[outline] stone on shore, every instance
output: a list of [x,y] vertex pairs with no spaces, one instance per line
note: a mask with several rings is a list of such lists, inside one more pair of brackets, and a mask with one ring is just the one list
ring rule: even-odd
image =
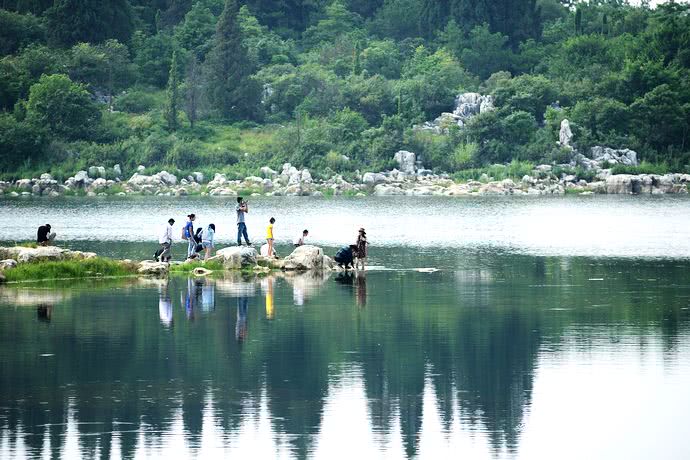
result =
[[167,276],[169,272],[169,264],[165,262],[159,262],[146,260],[139,263],[138,270],[137,270],[139,274],[146,275],[161,277]]

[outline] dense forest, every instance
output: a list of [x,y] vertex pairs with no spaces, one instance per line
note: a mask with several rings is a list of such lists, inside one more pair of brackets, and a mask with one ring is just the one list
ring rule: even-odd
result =
[[[687,171],[690,160],[690,5],[670,2],[651,8],[648,2],[636,7],[623,0],[579,2],[564,0],[161,0],[0,0],[0,172],[6,179],[48,171],[60,179],[90,165],[122,165],[126,173],[141,163],[152,169],[218,171],[237,176],[256,172],[263,164],[278,168],[284,161],[312,169],[317,176],[392,168],[393,153],[402,148],[418,153],[427,168],[451,173],[509,161],[563,163],[571,152],[558,147],[558,128],[563,117],[571,121],[578,150],[597,145],[636,149],[641,159],[663,169]],[[493,95],[497,109],[477,116],[463,127],[452,126],[443,135],[412,128],[453,108],[455,95],[469,91]]]

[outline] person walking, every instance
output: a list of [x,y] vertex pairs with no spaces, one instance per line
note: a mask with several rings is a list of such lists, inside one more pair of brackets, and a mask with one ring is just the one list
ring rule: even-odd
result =
[[296,248],[305,244],[306,237],[307,237],[309,232],[308,231],[306,228],[302,233],[302,236],[295,240],[294,241],[293,243]]
[[195,214],[191,213],[193,214],[187,215],[188,219],[182,231],[182,238],[188,241],[188,247],[187,258],[189,259],[193,258],[196,254],[196,245],[197,243],[194,237],[195,235],[193,225],[194,220],[195,222]]
[[238,197],[237,200],[236,212],[237,214],[237,245],[241,247],[241,239],[243,235],[247,246],[251,246],[249,239],[245,220],[245,216],[249,211],[248,204],[244,201],[242,197]]
[[162,262],[169,262],[171,258],[172,230],[172,227],[176,221],[174,219],[170,218],[167,223],[162,230],[159,236],[159,241],[160,247],[154,255],[154,260]]
[[48,246],[52,245],[54,241],[56,236],[56,232],[51,232],[51,224],[46,224],[39,227],[37,231],[37,239],[36,244],[42,246]]
[[273,229],[275,221],[275,218],[271,217],[267,229],[266,237],[268,246],[268,251],[269,257],[273,257],[274,253],[273,243],[274,243]]
[[207,227],[202,234],[202,246],[205,251],[205,256],[204,260],[209,260],[211,252],[214,248],[214,238],[216,229],[214,224],[212,223]]
[[365,271],[365,267],[368,249],[368,244],[365,229],[360,227],[356,243],[356,256],[357,258],[355,266],[356,269],[360,269],[361,264],[361,270]]

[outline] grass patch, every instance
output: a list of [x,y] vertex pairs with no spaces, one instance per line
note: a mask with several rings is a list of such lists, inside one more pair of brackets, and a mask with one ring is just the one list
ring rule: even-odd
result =
[[504,165],[497,164],[479,168],[468,169],[459,171],[453,174],[453,180],[461,182],[466,182],[472,180],[478,181],[485,174],[494,181],[500,181],[506,179],[520,179],[526,175],[531,175],[534,169],[534,164],[530,162],[514,160],[511,163]]
[[171,272],[180,273],[185,273],[192,272],[195,268],[201,267],[209,270],[220,271],[224,270],[223,264],[219,261],[209,261],[205,262],[201,261],[193,261],[185,262],[181,264],[171,265],[170,270]]
[[663,175],[671,172],[671,169],[667,163],[650,163],[646,161],[642,161],[638,166],[615,165],[611,168],[611,172],[613,175],[620,174],[652,174]]
[[136,274],[136,265],[130,265],[104,258],[93,258],[95,259],[60,261],[34,262],[30,263],[20,264],[16,267],[5,271],[4,274],[8,282],[34,281],[36,280],[81,278],[98,277],[106,277],[127,276]]

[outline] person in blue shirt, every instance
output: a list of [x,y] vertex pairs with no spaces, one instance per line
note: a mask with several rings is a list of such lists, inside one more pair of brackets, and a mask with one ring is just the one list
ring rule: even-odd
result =
[[188,215],[188,220],[185,225],[183,231],[182,237],[188,241],[188,249],[187,258],[193,258],[196,254],[196,242],[194,236],[194,232],[193,223],[195,220],[195,214],[191,213],[193,214]]

